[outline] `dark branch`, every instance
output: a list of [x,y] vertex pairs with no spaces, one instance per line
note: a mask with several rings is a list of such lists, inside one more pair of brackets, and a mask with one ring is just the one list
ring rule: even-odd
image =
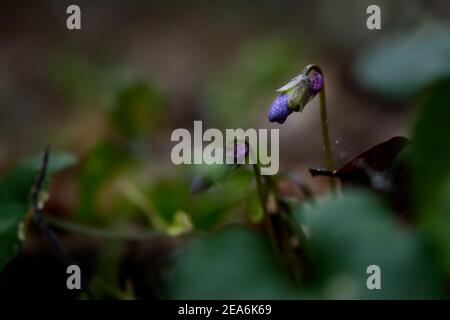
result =
[[33,219],[36,224],[45,235],[48,239],[56,251],[60,256],[64,262],[64,263],[69,265],[74,264],[73,260],[61,242],[56,234],[49,226],[43,217],[43,205],[40,201],[41,192],[44,186],[47,175],[48,167],[49,164],[50,150],[48,146],[45,150],[40,171],[31,190],[30,198],[31,198],[32,213]]

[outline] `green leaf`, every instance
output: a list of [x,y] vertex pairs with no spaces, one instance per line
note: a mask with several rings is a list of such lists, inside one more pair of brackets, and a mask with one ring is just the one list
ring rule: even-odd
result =
[[414,192],[415,206],[422,222],[424,222],[427,231],[432,237],[444,264],[446,270],[450,275],[450,154],[450,128],[449,124],[450,114],[449,104],[450,100],[450,80],[444,80],[429,91],[421,106],[419,117],[413,132],[412,159],[414,178]]
[[[418,235],[406,229],[395,220],[389,211],[374,195],[360,191],[347,190],[345,194],[337,198],[333,197],[320,201],[315,205],[297,212],[297,216],[305,220],[310,236],[310,244],[313,252],[315,277],[313,285],[320,289],[322,298],[357,299],[403,299],[436,298],[441,296],[439,275],[426,251],[422,241]],[[366,272],[369,265],[378,265],[381,269],[381,290],[369,290],[365,284],[369,276]]]
[[450,75],[450,26],[443,24],[429,23],[416,30],[392,35],[383,38],[378,42],[364,50],[356,62],[354,69],[354,77],[356,82],[366,89],[381,95],[396,99],[402,99],[410,97],[440,78]]
[[27,205],[16,203],[5,203],[2,198],[0,205],[0,271],[3,270],[7,263],[16,256],[19,250],[20,246],[19,227],[21,222],[27,211]]
[[254,231],[240,227],[229,227],[221,230],[215,235],[207,235],[195,240],[175,259],[166,282],[168,298],[173,299],[287,299],[296,297],[296,291],[289,283],[277,264],[276,264],[269,245],[261,236]]
[[[39,155],[32,156],[21,161],[5,176],[0,181],[0,200],[11,200],[22,203],[27,202],[31,187],[37,174],[41,170],[42,160],[42,154],[37,154]],[[65,152],[56,151],[50,153],[47,175],[47,183],[54,174],[67,168],[75,164],[76,162],[76,157],[72,154]]]
[[[2,270],[5,266],[18,252],[22,240],[19,236],[21,222],[26,214],[29,206],[29,194],[34,181],[41,168],[42,160],[42,154],[21,161],[12,171],[0,180],[0,270]],[[48,168],[47,183],[54,174],[76,163],[76,158],[71,154],[63,152],[50,153]]]
[[[76,156],[71,153],[59,151],[50,151],[50,155],[49,160],[47,171],[47,176],[50,177],[56,173],[63,170],[76,164],[77,159]],[[23,161],[19,165],[24,168],[25,168],[31,172],[37,173],[41,169],[42,163],[42,154],[40,154],[29,158]]]

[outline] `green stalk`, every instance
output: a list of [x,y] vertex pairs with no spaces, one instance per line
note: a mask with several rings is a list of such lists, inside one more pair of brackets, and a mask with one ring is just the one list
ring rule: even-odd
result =
[[[275,253],[282,262],[283,258],[283,255],[278,244],[278,239],[275,233],[267,208],[268,191],[264,187],[263,180],[261,176],[259,164],[255,163],[253,167],[257,188],[260,200],[263,210],[266,229],[273,249]],[[289,267],[292,274],[294,280],[298,283],[300,282],[301,276],[297,267],[295,260],[295,253],[290,243],[288,243],[288,253],[290,261]],[[267,180],[265,185],[273,192],[276,198],[278,206],[278,201],[279,197],[278,190],[274,187],[273,182],[270,177],[266,176]]]
[[265,217],[268,213],[267,212],[267,207],[266,209],[267,202],[265,190],[264,191],[261,175],[259,166],[256,162],[254,165],[253,163],[253,170],[255,177],[257,188],[258,193],[263,210]]
[[[287,254],[289,261],[288,268],[291,273],[293,278],[296,283],[300,283],[302,276],[300,268],[301,268],[300,264],[297,261],[297,256],[295,252],[295,249],[292,245],[290,233],[286,237],[286,233],[284,231],[283,234],[284,244],[287,248]],[[278,207],[282,199],[279,191],[274,180],[273,180],[271,176],[265,176],[266,184],[269,190],[274,194],[277,205]],[[292,216],[289,214],[283,213],[279,208],[282,219],[291,226],[294,232],[294,235],[297,235],[296,227],[293,225]],[[303,239],[302,237],[300,241],[302,248],[307,245],[306,240],[305,234]],[[305,242],[303,241],[305,238]]]
[[[332,156],[330,140],[329,136],[328,123],[326,103],[325,88],[325,83],[322,89],[319,94],[320,101],[321,123],[323,147],[327,169],[330,171],[334,170],[333,160]],[[314,70],[320,73],[324,78],[324,75],[320,67],[314,64],[310,64],[303,69],[303,74],[307,75]],[[330,189],[334,192],[336,188],[336,183],[334,178],[330,177]]]
[[[326,163],[327,169],[333,172],[334,168],[330,140],[328,126],[328,122],[326,104],[325,89],[325,85],[319,94],[320,98],[321,124],[322,130],[323,147]],[[336,183],[334,178],[330,176],[330,187],[333,192],[336,190]]]
[[258,163],[252,165],[257,187],[257,189],[260,200],[264,215],[264,218],[268,235],[272,244],[274,250],[278,253],[278,247],[276,238],[267,208],[267,193],[264,188]]

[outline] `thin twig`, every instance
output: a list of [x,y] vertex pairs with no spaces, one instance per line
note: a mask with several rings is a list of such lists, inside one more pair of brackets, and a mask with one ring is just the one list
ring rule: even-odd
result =
[[40,200],[41,193],[46,179],[49,164],[50,150],[48,146],[44,152],[41,168],[33,186],[32,186],[30,195],[31,201],[32,213],[33,219],[36,224],[39,228],[45,235],[61,258],[65,264],[70,265],[74,264],[74,261],[65,248],[54,231],[52,230],[44,219],[43,214],[43,204]]

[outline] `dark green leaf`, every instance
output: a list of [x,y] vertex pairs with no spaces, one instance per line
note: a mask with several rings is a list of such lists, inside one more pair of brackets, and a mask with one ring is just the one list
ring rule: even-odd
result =
[[296,292],[280,270],[279,266],[276,264],[269,245],[259,234],[241,227],[228,227],[213,235],[207,235],[196,240],[176,258],[170,272],[167,282],[168,297],[174,299],[287,299],[296,297]]
[[376,93],[393,98],[403,99],[415,94],[437,80],[450,74],[450,30],[449,25],[434,23],[424,25],[419,29],[385,37],[379,42],[365,50],[357,61],[354,70],[355,81],[363,87]]
[[[418,235],[406,229],[393,219],[387,208],[379,202],[374,195],[360,191],[348,191],[345,195],[338,198],[333,197],[319,202],[297,214],[306,221],[306,225],[310,234],[310,241],[314,259],[315,285],[321,289],[322,296],[326,298],[374,299],[402,299],[433,298],[440,297],[441,293],[440,286],[440,278]],[[365,284],[369,275],[366,272],[369,265],[378,265],[381,269],[381,290],[369,290]]]
[[6,203],[1,200],[0,203],[0,272],[11,259],[15,257],[18,252],[20,247],[19,228],[21,222],[27,211],[27,206],[24,204],[14,203]]
[[427,230],[432,236],[442,258],[447,272],[450,273],[450,156],[450,127],[449,123],[450,115],[450,79],[440,83],[429,92],[422,104],[418,120],[414,128],[412,149],[413,171],[415,179],[414,188],[414,197],[418,213],[421,219],[425,224]]

